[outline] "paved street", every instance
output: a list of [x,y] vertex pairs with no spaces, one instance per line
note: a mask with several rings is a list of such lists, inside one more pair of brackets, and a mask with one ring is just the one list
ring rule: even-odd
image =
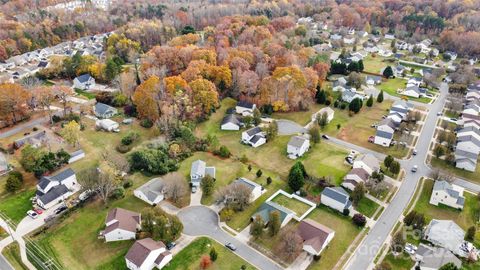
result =
[[[406,173],[405,177],[398,192],[390,204],[378,220],[376,224],[370,231],[364,240],[357,249],[347,265],[346,269],[356,270],[359,269],[370,269],[374,267],[373,262],[376,255],[407,206],[415,191],[416,185],[420,178],[429,174],[430,170],[425,162],[427,155],[430,142],[435,130],[437,117],[437,113],[442,111],[448,91],[448,85],[443,83],[440,88],[440,94],[435,102],[429,106],[429,113],[425,121],[425,124],[419,137],[416,147],[418,154],[407,160],[399,160]],[[418,171],[413,174],[410,170],[414,165],[418,165]]]
[[204,206],[192,206],[183,209],[177,214],[184,226],[183,234],[194,236],[207,236],[212,238],[221,244],[232,243],[237,247],[235,253],[259,269],[271,270],[280,269],[284,269],[268,258],[248,245],[240,241],[220,228],[217,214],[212,210]]
[[49,121],[48,115],[47,117],[43,117],[32,120],[25,123],[20,124],[6,131],[4,131],[0,132],[0,139],[6,138],[14,135],[21,132],[23,130],[34,127],[34,126],[46,123]]
[[2,254],[0,254],[0,269],[5,270],[14,270],[14,269]]

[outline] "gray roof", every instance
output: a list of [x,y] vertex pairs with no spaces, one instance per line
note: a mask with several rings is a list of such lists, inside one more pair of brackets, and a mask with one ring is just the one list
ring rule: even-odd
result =
[[356,160],[364,162],[365,164],[373,170],[379,170],[380,168],[380,163],[378,159],[374,156],[371,154],[364,154],[357,158]]
[[465,231],[461,228],[454,222],[451,220],[439,220],[433,219],[426,228],[425,233],[425,239],[441,247],[443,247],[455,253],[459,253],[459,246],[464,242]]
[[75,172],[71,169],[69,168],[55,175],[51,176],[43,176],[40,180],[38,184],[43,190],[50,182],[52,182],[56,181],[61,183],[61,182],[75,174]]
[[70,191],[68,189],[65,185],[61,184],[62,185],[58,185],[49,190],[49,192],[38,197],[38,201],[39,200],[45,205],[59,198]]
[[75,78],[80,82],[82,83],[86,82],[92,78],[89,74],[84,74],[82,75],[81,75]]
[[438,269],[444,265],[448,263],[452,263],[459,268],[461,267],[461,261],[452,253],[448,250],[440,247],[430,247],[424,244],[420,244],[415,254],[422,257],[419,265],[426,268],[434,269]]
[[191,168],[190,175],[203,175],[205,171],[206,164],[204,161],[200,160],[197,160],[192,163]]
[[256,187],[260,187],[262,186],[248,179],[242,177],[237,179],[232,183],[235,184],[243,185],[245,186],[252,190],[256,188]]
[[152,202],[156,200],[158,196],[163,194],[164,183],[161,179],[155,178],[138,188],[138,190],[144,194],[150,202]]
[[80,150],[75,151],[70,154],[70,156],[71,158],[84,154],[84,152],[81,148]]
[[263,203],[258,210],[252,217],[253,220],[257,215],[261,216],[264,222],[268,223],[271,211],[278,211],[280,215],[280,218],[281,224],[285,218],[289,215],[293,213],[292,211],[286,208],[271,201],[266,201],[268,202]]
[[103,103],[97,102],[95,105],[95,112],[101,115],[102,115],[108,112],[109,111],[115,112],[117,110],[113,107]]
[[393,120],[389,118],[386,118],[382,120],[378,125],[379,126],[387,125],[388,126],[393,129],[394,129],[398,126],[397,125]]
[[262,132],[261,128],[257,126],[258,127],[254,127],[246,131],[245,132],[250,136],[252,136],[261,132]]
[[238,126],[242,125],[241,124],[240,120],[238,119],[236,115],[231,114],[227,114],[223,119],[221,123],[221,125],[223,125],[227,123],[232,123]]
[[8,169],[8,163],[5,156],[1,151],[0,154],[0,171],[3,171]]
[[393,133],[389,133],[384,131],[377,130],[376,133],[376,135],[374,136],[376,136],[388,139],[392,139],[393,137]]
[[350,204],[351,206],[351,201],[349,200],[349,196],[348,194],[343,188],[339,187],[327,187],[322,191],[321,196],[325,196],[345,205],[345,208],[349,208]]
[[237,102],[236,106],[250,109],[253,109],[254,105],[253,103],[246,101],[241,101]]
[[[460,203],[458,204],[463,205],[464,199],[457,190],[454,190],[452,185],[446,181],[442,180],[438,181],[435,181],[433,188],[433,191],[444,191],[448,193],[452,198],[456,198],[457,199],[457,203],[460,202]],[[463,198],[459,200],[458,201],[459,198]]]
[[480,140],[477,139],[477,138],[472,135],[467,135],[465,136],[458,136],[457,139],[458,142],[471,142],[479,147],[480,147]]
[[293,136],[287,144],[295,147],[299,147],[303,146],[303,144],[307,141],[309,140],[304,137],[300,136]]

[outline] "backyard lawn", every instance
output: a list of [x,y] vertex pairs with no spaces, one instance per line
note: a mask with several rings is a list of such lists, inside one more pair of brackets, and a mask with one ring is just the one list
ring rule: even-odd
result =
[[372,217],[378,208],[379,206],[377,203],[366,197],[363,197],[355,208],[357,211],[370,218]]
[[9,196],[4,199],[0,202],[0,211],[11,219],[14,223],[18,224],[26,215],[27,211],[32,209],[32,204],[30,200],[35,194],[35,189],[28,189]]
[[363,59],[364,69],[365,72],[369,72],[373,73],[380,74],[382,69],[389,65],[392,66],[395,64],[391,62],[384,58],[379,56],[373,57],[371,56],[373,55],[369,55]]
[[195,240],[174,256],[172,261],[162,269],[169,270],[192,270],[200,269],[200,260],[203,255],[208,255],[212,247],[214,247],[218,254],[218,258],[208,269],[236,270],[240,269],[244,264],[247,269],[256,269],[234,253],[216,242],[206,237],[202,237]]
[[420,102],[424,103],[428,103],[432,100],[430,98],[426,97],[417,98],[405,96],[401,94],[399,94],[397,90],[400,89],[405,89],[406,87],[407,80],[406,80],[402,78],[392,78],[394,79],[389,79],[381,84],[378,88],[382,90],[392,96],[401,97],[406,99]]
[[350,245],[362,230],[362,229],[354,225],[349,217],[342,216],[342,214],[325,206],[320,206],[307,216],[307,218],[314,220],[323,225],[335,231],[335,236],[328,246],[322,253],[319,261],[313,261],[308,269],[311,270],[327,270],[333,269],[342,256],[347,250]]
[[410,256],[404,253],[401,254],[395,257],[390,251],[386,257],[385,257],[383,262],[387,262],[391,267],[395,267],[391,269],[400,270],[410,270],[414,266],[414,262],[410,257]]
[[[434,182],[431,180],[424,180],[423,189],[417,202],[414,208],[414,210],[425,215],[428,224],[431,219],[452,220],[466,231],[471,226],[475,225],[477,220],[476,215],[479,210],[478,199],[476,196],[466,192],[464,192],[465,200],[464,209],[460,211],[447,206],[434,206],[429,203]],[[478,247],[480,244],[480,234],[478,230],[474,242]]]
[[313,114],[317,112],[322,108],[326,106],[322,105],[319,105],[321,104],[313,103],[315,104],[310,105],[309,110],[305,111],[293,112],[277,112],[273,114],[272,113],[272,118],[279,119],[285,119],[293,121],[303,126],[307,124],[311,121],[312,114]]
[[311,206],[294,198],[289,198],[283,194],[279,194],[273,198],[272,202],[276,203],[282,206],[295,212],[298,217],[301,217],[307,210],[311,208]]
[[451,173],[465,179],[478,183],[480,183],[480,161],[477,165],[475,172],[471,172],[461,169],[457,168],[443,160],[439,159],[435,157],[431,157],[431,164],[432,166]]

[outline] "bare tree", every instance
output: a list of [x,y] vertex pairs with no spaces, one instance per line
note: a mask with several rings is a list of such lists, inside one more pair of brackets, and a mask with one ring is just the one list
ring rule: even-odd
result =
[[177,173],[174,173],[164,177],[165,179],[165,192],[168,198],[172,201],[176,203],[178,200],[186,195],[188,190],[187,183],[184,178],[184,177]]
[[129,172],[130,170],[130,164],[128,160],[123,156],[113,151],[106,151],[102,153],[102,156],[105,161],[109,163],[109,165],[117,171],[116,174],[124,174]]
[[95,191],[105,204],[108,204],[108,200],[113,191],[117,188],[119,184],[117,178],[115,177],[113,169],[108,166],[102,166],[102,168],[94,168],[94,167],[82,170],[78,174],[78,181],[83,190]]
[[66,114],[68,101],[68,97],[72,94],[72,90],[69,87],[65,86],[53,86],[53,90],[57,98],[59,99],[63,106],[63,115],[65,118]]
[[227,207],[231,207],[239,211],[245,210],[243,209],[250,204],[251,194],[251,190],[246,186],[238,183],[234,183],[219,190],[216,195],[216,200],[219,201],[224,202]]
[[277,251],[278,253],[283,255],[287,260],[290,260],[294,258],[301,252],[303,245],[303,241],[300,235],[296,232],[294,228],[288,228],[290,229],[282,230],[280,237],[281,241],[279,245],[277,247]]
[[44,87],[38,87],[33,90],[33,96],[38,104],[39,105],[45,110],[47,111],[50,119],[50,123],[53,124],[52,115],[51,105],[53,102],[55,97],[52,91],[51,92],[51,88],[43,86]]

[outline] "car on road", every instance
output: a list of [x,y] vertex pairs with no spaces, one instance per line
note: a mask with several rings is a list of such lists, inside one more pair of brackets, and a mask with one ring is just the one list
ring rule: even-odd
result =
[[173,249],[176,245],[176,243],[174,242],[168,242],[166,246],[167,250],[169,250]]
[[192,186],[191,191],[192,193],[196,193],[197,189],[197,187],[196,186]]
[[417,150],[415,148],[412,152],[412,153],[414,156],[417,155]]
[[459,120],[455,118],[451,118],[449,119],[453,122],[457,122]]
[[323,134],[322,137],[323,139],[328,140],[329,140],[329,137],[325,134]]
[[39,215],[41,215],[43,212],[43,210],[39,208],[34,209],[34,211]]
[[437,112],[437,116],[442,116],[442,112]]
[[66,210],[67,208],[68,207],[64,205],[62,206],[61,206],[54,211],[54,214],[58,215],[59,214]]
[[368,141],[369,143],[373,143],[375,139],[375,137],[373,136],[369,136]]
[[27,210],[27,215],[33,219],[35,219],[39,216],[38,215],[35,211],[31,210],[29,210],[28,212]]
[[418,167],[417,165],[416,165],[414,165],[411,170],[411,172],[415,173],[416,171],[417,173]]
[[229,242],[230,243],[225,244],[225,246],[229,249],[233,251],[236,251],[237,247],[236,249],[236,246]]

